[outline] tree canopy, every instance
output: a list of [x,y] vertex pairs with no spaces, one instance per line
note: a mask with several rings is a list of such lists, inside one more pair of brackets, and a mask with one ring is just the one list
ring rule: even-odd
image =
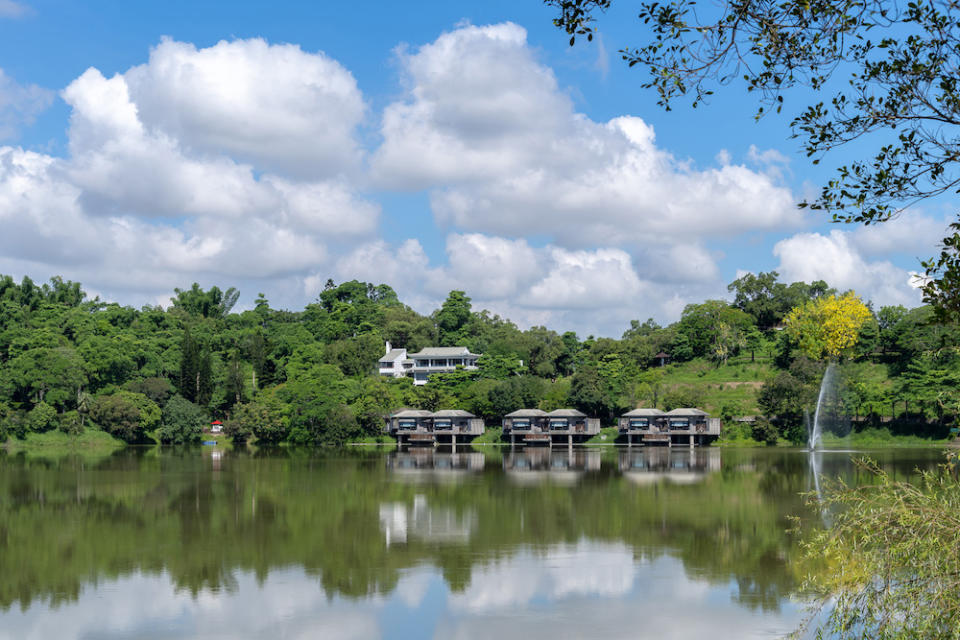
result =
[[[730,285],[733,301],[709,300],[688,304],[679,320],[663,327],[652,319],[631,321],[620,338],[587,336],[536,326],[524,329],[485,310],[474,310],[467,292],[453,291],[431,314],[422,314],[403,304],[389,286],[362,282],[330,283],[315,302],[298,311],[273,309],[263,294],[251,310],[225,313],[188,313],[182,308],[134,308],[52,294],[58,287],[0,279],[0,438],[58,429],[71,434],[98,428],[130,442],[196,442],[200,428],[216,418],[225,424],[231,439],[266,444],[332,445],[382,434],[384,416],[401,407],[468,410],[495,425],[501,416],[518,408],[578,408],[609,424],[627,408],[698,406],[725,418],[764,413],[771,422],[757,431],[767,442],[801,439],[804,415],[823,372],[822,359],[842,356],[851,370],[846,399],[859,418],[858,427],[888,428],[899,433],[942,437],[960,414],[960,327],[938,320],[932,308],[883,307],[875,312],[849,296],[837,297],[826,283],[780,282],[776,272],[740,277]],[[411,378],[380,377],[377,364],[387,342],[410,351],[437,345],[462,346],[482,355],[476,368],[431,375],[429,385],[415,386]]]

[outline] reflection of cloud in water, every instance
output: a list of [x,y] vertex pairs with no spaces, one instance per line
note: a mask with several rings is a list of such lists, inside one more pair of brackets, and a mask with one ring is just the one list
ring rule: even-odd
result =
[[450,609],[465,610],[477,613],[503,608],[520,608],[535,600],[545,599],[553,601],[576,595],[591,595],[607,597],[620,596],[630,591],[633,585],[636,571],[632,552],[625,545],[582,542],[573,545],[560,545],[551,547],[543,554],[524,552],[512,558],[473,570],[470,583],[465,592],[450,595]]
[[[236,588],[229,592],[204,590],[195,598],[183,591],[177,592],[167,574],[146,575],[140,573],[86,587],[77,600],[54,608],[36,602],[24,612],[16,608],[0,613],[0,640],[116,638],[215,639],[333,638],[340,639],[395,637],[478,638],[533,640],[574,637],[631,638],[709,638],[713,640],[778,637],[793,629],[802,617],[798,607],[787,603],[781,613],[754,611],[732,604],[733,584],[716,586],[687,577],[680,561],[664,556],[652,561],[636,561],[627,545],[586,541],[552,546],[545,551],[522,550],[509,558],[474,567],[469,584],[463,592],[450,593],[437,568],[424,566],[404,571],[390,594],[352,599],[325,596],[317,577],[297,568],[272,571],[261,583],[252,572],[234,571]],[[397,626],[398,615],[406,624]]]
[[558,545],[543,554],[525,551],[512,558],[474,569],[470,583],[464,592],[450,595],[448,608],[456,615],[442,621],[433,636],[439,638],[523,638],[527,640],[562,637],[644,638],[708,638],[712,640],[777,637],[792,631],[802,618],[802,607],[788,603],[780,613],[754,611],[731,605],[734,585],[715,586],[687,577],[679,560],[665,556],[649,562],[636,562],[628,546],[582,541],[574,545]]
[[381,637],[378,622],[371,613],[382,606],[382,599],[369,598],[361,606],[336,598],[328,600],[314,577],[309,577],[299,570],[273,571],[261,586],[253,573],[237,572],[237,589],[231,593],[203,591],[195,599],[183,591],[177,592],[167,574],[147,575],[139,573],[85,589],[76,602],[55,607],[35,604],[25,611],[13,609],[0,613],[0,640],[58,639],[65,640],[127,638],[209,639],[238,638],[323,638],[364,639]]
[[477,516],[474,511],[458,514],[454,509],[432,507],[428,506],[424,495],[416,495],[412,507],[403,502],[384,503],[379,506],[380,527],[384,534],[387,545],[405,543],[410,539],[417,539],[428,542],[453,543],[466,543],[477,524]]

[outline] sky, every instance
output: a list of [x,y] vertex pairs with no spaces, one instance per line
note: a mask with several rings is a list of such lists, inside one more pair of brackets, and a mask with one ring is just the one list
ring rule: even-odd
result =
[[357,279],[394,286],[403,301],[424,314],[438,307],[451,289],[465,290],[476,310],[487,309],[519,324],[618,337],[633,319],[675,322],[686,304],[730,296],[725,286],[744,273],[777,270],[784,281],[824,279],[839,290],[852,289],[876,305],[921,303],[910,278],[944,235],[949,213],[940,205],[928,205],[890,223],[869,227],[830,224],[826,215],[798,208],[846,157],[838,156],[814,167],[790,137],[788,114],[755,119],[755,99],[733,84],[704,106],[663,111],[616,51],[637,41],[638,22],[624,1],[599,19],[597,39],[570,47],[564,34],[551,25],[552,11],[537,0],[343,3],[174,0],[130,3],[0,0],[0,273],[42,281],[56,275],[82,283],[89,295],[130,305],[167,304],[175,287],[238,287],[244,309],[263,291],[275,308],[302,309],[327,283]]

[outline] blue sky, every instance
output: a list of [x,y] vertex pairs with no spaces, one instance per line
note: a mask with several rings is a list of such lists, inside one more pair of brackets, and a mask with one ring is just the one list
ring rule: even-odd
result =
[[165,303],[173,288],[198,283],[240,287],[245,305],[263,290],[275,306],[301,308],[328,278],[387,282],[421,313],[434,309],[451,288],[465,289],[476,304],[520,323],[618,336],[633,318],[673,321],[688,302],[726,295],[725,285],[743,272],[778,269],[785,280],[824,278],[840,289],[854,289],[877,304],[919,304],[908,278],[942,235],[946,212],[932,205],[878,229],[833,225],[792,205],[827,177],[840,156],[815,169],[788,137],[788,116],[753,119],[756,103],[738,86],[729,87],[705,108],[662,111],[615,51],[636,40],[637,24],[625,2],[601,19],[598,39],[572,48],[551,24],[552,11],[535,0],[413,3],[201,2],[127,3],[0,0],[0,272],[43,280],[55,275],[81,281],[91,293],[128,304]]

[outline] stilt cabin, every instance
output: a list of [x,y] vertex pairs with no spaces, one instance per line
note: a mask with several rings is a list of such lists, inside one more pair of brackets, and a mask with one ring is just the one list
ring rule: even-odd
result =
[[547,417],[550,434],[557,435],[594,436],[600,432],[600,421],[596,418],[589,418],[583,413],[575,409],[558,409],[548,413]]
[[628,446],[638,443],[647,444],[663,444],[670,446],[677,444],[693,446],[707,444],[720,436],[720,420],[709,416],[706,412],[695,408],[677,408],[665,413],[655,409],[637,408],[623,415],[619,420],[619,432],[626,436]]
[[397,438],[398,445],[422,443],[426,444],[447,443],[454,445],[471,440],[484,432],[484,424],[483,420],[468,412],[461,410],[445,410],[430,412],[425,410],[405,409],[392,414],[386,421],[386,430],[392,436]]
[[502,419],[502,426],[504,435],[510,435],[511,443],[522,442],[549,442],[547,412],[537,409],[521,409],[505,415]]
[[599,419],[589,418],[583,413],[574,409],[560,409],[548,413],[537,409],[522,409],[503,416],[502,424],[505,435],[509,435],[511,444],[545,444],[551,446],[556,443],[571,445],[575,442],[581,442],[598,433],[600,429]]

